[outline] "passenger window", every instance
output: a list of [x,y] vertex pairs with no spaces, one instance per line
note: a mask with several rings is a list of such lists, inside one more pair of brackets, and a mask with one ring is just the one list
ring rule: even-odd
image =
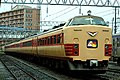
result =
[[19,47],[19,44],[16,44],[16,47]]
[[57,37],[57,43],[60,43],[61,39],[61,36],[59,34]]
[[32,46],[32,42],[30,41],[26,41],[28,42],[23,42],[23,46],[25,47],[29,46]]
[[41,44],[44,45],[44,38],[42,38],[42,40]]
[[47,42],[47,38],[44,38],[44,44],[45,46]]
[[38,41],[38,45],[42,45],[42,39],[39,39]]
[[50,40],[50,44],[52,44],[52,40],[53,40],[51,35]]
[[45,44],[44,39],[43,37],[42,39],[42,45],[44,45]]
[[54,44],[56,44],[56,34],[54,37]]
[[50,43],[50,37],[47,38],[48,46]]

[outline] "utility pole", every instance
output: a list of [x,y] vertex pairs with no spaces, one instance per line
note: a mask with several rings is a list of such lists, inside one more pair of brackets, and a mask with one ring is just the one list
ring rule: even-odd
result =
[[0,8],[1,6],[1,0],[0,1]]
[[113,26],[114,22],[114,16],[112,19],[112,34],[115,34],[113,33],[114,29],[114,24]]
[[115,35],[117,31],[116,20],[116,8],[118,7],[115,7],[115,24],[114,29],[114,33]]

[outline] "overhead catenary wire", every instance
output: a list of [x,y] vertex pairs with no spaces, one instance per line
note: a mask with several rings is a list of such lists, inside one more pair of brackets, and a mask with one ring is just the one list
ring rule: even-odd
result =
[[49,15],[47,16],[51,16],[57,14],[58,14],[70,8],[71,7],[68,7],[64,9],[55,13]]
[[61,10],[52,14],[46,16],[44,19],[45,21],[45,18],[50,17],[63,12],[64,11],[70,8],[71,7],[67,7],[67,8]]
[[72,9],[63,13],[64,14],[59,15],[56,17],[50,20],[53,20],[66,14],[76,9],[77,8],[79,7],[76,7]]
[[103,15],[104,18],[104,16],[108,16],[115,13],[113,12]]
[[[44,18],[45,21],[45,18],[47,18],[47,17],[51,17],[51,16],[55,18],[50,19],[50,20],[53,20],[60,17],[63,16],[66,14],[74,10],[75,9],[79,7],[76,7],[68,11],[68,10],[70,7],[68,7],[62,10],[60,10],[61,11],[55,12],[55,13],[51,14]],[[104,15],[101,16],[107,16],[111,14],[114,14],[114,12],[113,11],[114,9],[105,10],[100,12],[98,12],[94,14],[104,14]],[[62,13],[63,11],[66,11],[63,14],[60,14],[60,13]],[[60,14],[60,15],[56,16],[56,17],[54,17],[55,15]],[[105,14],[106,12],[107,14]],[[108,13],[108,12],[110,12]],[[111,11],[112,11],[112,12]]]
[[[62,14],[50,20],[53,20],[64,15],[73,10],[79,7],[75,7],[75,8],[66,12],[65,12]],[[96,14],[100,14],[112,11],[115,9],[110,9],[108,10],[107,10],[95,13]],[[114,14],[114,12],[109,13],[102,16],[107,16],[111,14]]]
[[105,10],[100,12],[94,13],[96,14],[100,14],[108,12],[114,10],[112,9],[108,9],[110,10]]

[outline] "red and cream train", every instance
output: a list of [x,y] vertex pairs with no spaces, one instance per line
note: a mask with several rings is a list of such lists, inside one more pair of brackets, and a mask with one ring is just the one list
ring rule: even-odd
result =
[[112,39],[111,28],[109,28],[101,17],[90,15],[86,15],[82,16],[77,16],[73,18],[71,18],[68,22],[61,26],[55,26],[58,28],[52,28],[54,29],[45,32],[41,34],[24,39],[17,42],[12,43],[5,46],[5,53],[9,54],[22,56],[24,55],[28,55],[32,57],[36,57],[41,61],[45,64],[45,63],[50,65],[53,66],[58,66],[67,67],[71,70],[80,70],[94,71],[99,72],[99,71],[103,72],[107,70],[108,62],[112,52]]

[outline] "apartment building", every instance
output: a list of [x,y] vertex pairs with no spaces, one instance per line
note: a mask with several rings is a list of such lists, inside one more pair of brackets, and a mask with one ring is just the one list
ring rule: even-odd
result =
[[31,30],[40,30],[40,9],[29,7],[31,6],[20,5],[15,6],[14,9],[13,7],[11,11],[4,12],[0,13],[0,25],[4,25],[12,27],[18,27],[25,28]]

